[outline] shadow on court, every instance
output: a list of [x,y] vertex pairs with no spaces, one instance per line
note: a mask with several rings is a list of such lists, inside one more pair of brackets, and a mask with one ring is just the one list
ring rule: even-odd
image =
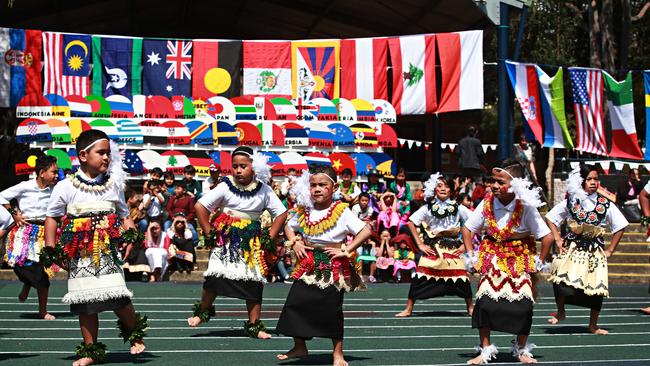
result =
[[[285,361],[276,361],[281,365],[330,365],[334,362],[331,354],[311,354],[305,358],[300,359],[296,359]],[[345,355],[345,361],[350,362],[365,360],[369,360],[372,358],[366,357],[359,357],[355,356]]]
[[[104,364],[118,363],[121,364],[144,364],[149,363],[155,361],[161,357],[160,355],[155,355],[145,351],[145,352],[139,355],[132,355],[127,352],[112,352],[108,351]],[[75,356],[69,356],[61,359],[68,360],[72,362],[78,358]],[[75,353],[72,350],[71,353]]]
[[8,353],[6,354],[0,354],[0,362],[7,361],[13,361],[17,362],[19,359],[23,359],[28,358],[35,357],[39,356],[36,354],[16,353]]
[[430,311],[428,312],[417,312],[412,315],[412,317],[467,317],[469,318],[467,314],[466,313],[451,311]]
[[[542,329],[544,329],[544,333],[549,334],[574,334],[578,333],[585,334],[590,334],[589,328],[585,326],[556,326],[552,327],[546,327]],[[611,329],[606,327],[602,327],[600,328],[608,331],[611,331]]]

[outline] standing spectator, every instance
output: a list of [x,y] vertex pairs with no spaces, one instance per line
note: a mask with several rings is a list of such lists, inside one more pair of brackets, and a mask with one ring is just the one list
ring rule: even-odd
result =
[[[194,225],[192,224],[195,218],[194,200],[186,191],[185,181],[177,181],[175,187],[174,192],[174,196],[170,197],[166,207],[169,218],[174,218],[179,213],[183,214],[187,223],[187,227],[191,233],[194,241],[198,240],[198,236]],[[164,229],[167,230],[172,226],[171,220],[167,220],[164,224]]]
[[167,235],[170,239],[169,251],[170,259],[170,266],[171,270],[181,272],[185,271],[189,274],[192,270],[195,256],[193,236],[186,219],[185,215],[181,212],[177,212],[173,218],[173,225],[167,230]]
[[186,191],[190,196],[196,200],[201,197],[202,191],[202,186],[198,181],[194,179],[196,173],[196,169],[192,165],[188,165],[184,167],[184,177],[183,181],[186,186]]
[[617,204],[625,217],[630,222],[639,222],[641,218],[641,212],[639,202],[639,195],[643,187],[643,186],[639,178],[639,169],[631,168],[627,180],[619,184],[617,190]]
[[164,187],[168,196],[172,196],[174,194],[175,184],[175,178],[174,173],[170,171],[166,171],[163,175],[164,179]]
[[458,154],[458,163],[464,177],[476,177],[481,175],[481,160],[483,159],[484,153],[482,149],[481,141],[476,137],[477,133],[476,127],[470,126],[468,129],[468,134],[460,140],[456,149],[456,153]]
[[335,192],[336,199],[340,199],[342,201],[347,203],[351,206],[355,204],[358,200],[358,197],[361,192],[361,190],[356,183],[352,181],[352,170],[346,167],[341,173],[341,182],[339,182],[339,188],[337,192]]
[[150,170],[150,180],[145,182],[143,186],[143,194],[150,193],[150,188],[149,186],[151,182],[160,182],[163,174],[162,168],[156,167]]
[[162,230],[161,222],[155,221],[151,221],[145,236],[145,243],[146,249],[145,253],[151,271],[153,271],[150,275],[150,281],[161,281],[167,268],[168,260],[168,251],[170,243],[169,238]]
[[152,180],[148,182],[149,193],[144,194],[142,205],[140,209],[145,211],[145,217],[139,222],[139,229],[144,232],[148,227],[150,222],[156,220],[161,222],[163,221],[165,212],[163,210],[165,199],[162,193],[162,182],[159,180]]
[[520,138],[520,142],[515,145],[514,152],[515,159],[523,166],[528,170],[533,180],[537,180],[535,167],[534,162],[534,145],[527,141],[526,134],[521,132]]
[[400,168],[397,172],[395,179],[389,186],[389,191],[393,192],[395,195],[398,203],[397,208],[400,219],[403,224],[407,223],[410,212],[410,202],[412,198],[409,184],[406,181],[406,172],[404,168]]

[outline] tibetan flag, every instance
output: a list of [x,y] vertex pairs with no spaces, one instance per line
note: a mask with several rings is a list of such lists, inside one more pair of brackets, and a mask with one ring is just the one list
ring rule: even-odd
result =
[[291,84],[291,43],[287,41],[243,41],[243,95],[261,95],[290,97],[292,93]]
[[467,32],[446,33],[436,34],[436,41],[438,46],[441,70],[441,93],[437,112],[449,112],[476,109],[482,109],[484,102],[483,79],[483,31],[465,31]]
[[388,40],[391,54],[393,83],[392,103],[395,107],[397,114],[404,115],[430,114],[435,112],[437,105],[436,93],[435,44],[435,35],[431,34],[392,38]]
[[643,74],[644,78],[645,101],[646,123],[646,146],[644,160],[650,160],[650,70],[646,70]]
[[141,76],[142,62],[142,38],[129,38],[125,37],[117,38],[113,38],[93,36],[92,40],[93,48],[93,74],[92,93],[95,95],[100,95],[105,97],[116,94],[125,96],[130,98],[134,95],[142,94]]
[[339,97],[340,79],[340,40],[319,40],[317,41],[293,41],[291,44],[292,66],[292,97],[295,99],[309,100],[313,98],[318,98],[335,99]]
[[370,101],[376,99],[388,99],[387,74],[387,66],[388,42],[387,38],[361,38],[359,39],[351,39],[341,40],[341,97],[348,99],[364,99]]
[[39,96],[43,94],[41,73],[42,65],[41,61],[42,55],[42,31],[7,28],[0,28],[0,107],[15,107],[24,96]]
[[193,99],[207,100],[211,97],[218,95],[228,98],[241,95],[240,85],[242,60],[241,62],[242,45],[241,41],[193,40],[192,71],[193,75],[192,82],[192,95]]
[[555,76],[549,77],[540,67],[536,65],[540,88],[540,102],[544,123],[544,147],[557,148],[573,148],[574,146],[567,127],[566,117],[564,105],[563,72],[562,68],[559,68]]
[[576,117],[577,137],[577,150],[600,155],[607,155],[607,150],[604,125],[603,98],[603,79],[601,69],[577,68],[569,68],[569,73],[571,80],[572,93],[575,113]]
[[540,108],[540,102],[538,76],[534,65],[514,62],[506,60],[506,70],[515,93],[518,102],[521,108],[522,113],[535,138],[540,144],[544,143],[543,136],[543,123],[542,114]]
[[192,64],[192,42],[180,40],[153,40],[145,39],[142,45],[143,62],[142,85],[142,90],[144,95],[160,95],[168,97],[175,96],[191,96],[191,88],[192,78],[191,74]]
[[89,94],[90,86],[90,59],[91,37],[87,35],[75,34],[67,34],[51,32],[43,32],[43,55],[44,63],[43,67],[44,83],[44,94],[57,94],[65,97],[69,95],[76,95],[85,96]]
[[629,71],[626,78],[623,82],[618,82],[610,75],[606,72],[603,72],[604,81],[607,98],[607,104],[611,121],[612,135],[610,156],[617,157],[635,159],[642,159],[643,155],[638,144],[638,138],[635,125],[632,84],[632,75]]

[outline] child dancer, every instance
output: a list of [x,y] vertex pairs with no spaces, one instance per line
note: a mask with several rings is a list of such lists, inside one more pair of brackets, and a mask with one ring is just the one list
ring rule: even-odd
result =
[[[336,172],[330,167],[317,166],[312,168],[312,176],[305,170],[294,188],[298,201],[297,213],[290,219],[285,229],[288,246],[292,248],[299,260],[293,275],[296,280],[290,290],[276,328],[277,332],[294,338],[294,347],[286,353],[276,356],[280,360],[306,357],[308,353],[306,340],[316,337],[331,338],[333,345],[333,366],[347,366],[343,353],[343,315],[342,306],[344,293],[356,290],[364,285],[355,270],[352,255],[358,247],[370,237],[371,231],[364,222],[360,220],[348,209],[346,204],[339,201],[333,202],[332,196],[336,186]],[[345,245],[347,235],[353,235],[354,239]]]
[[[466,207],[451,199],[450,196],[454,189],[453,181],[449,178],[436,173],[431,175],[430,179],[424,184],[425,188],[424,198],[429,203],[421,207],[410,217],[409,228],[422,254],[420,258],[416,272],[416,277],[412,280],[406,307],[403,311],[394,316],[399,317],[406,317],[411,316],[416,300],[425,299],[448,295],[458,296],[465,299],[468,314],[471,315],[473,310],[471,286],[462,256],[463,246],[459,235],[462,224],[467,221],[472,212]],[[417,226],[421,226],[420,235],[418,233]]]
[[[118,318],[118,327],[125,342],[129,341],[131,345],[130,354],[141,354],[145,348],[143,340],[147,326],[146,318],[135,312],[131,301],[132,293],[127,289],[116,247],[122,235],[132,237],[135,230],[128,211],[123,192],[125,179],[118,148],[115,143],[110,143],[106,134],[98,129],[81,132],[76,143],[80,168],[75,174],[60,182],[54,187],[48,207],[45,225],[45,247],[41,260],[60,262],[68,271],[68,293],[63,297],[63,302],[70,304],[70,312],[78,315],[83,341],[75,350],[79,359],[72,364],[78,366],[100,363],[105,359],[105,344],[98,342],[98,313],[113,310]],[[55,249],[56,241],[57,222],[62,216],[60,243],[61,247]],[[122,220],[130,230],[127,235],[122,233]]]
[[[539,188],[529,189],[530,181],[523,179],[524,173],[522,166],[512,159],[507,159],[492,170],[495,180],[492,193],[486,196],[469,218],[462,230],[462,238],[467,252],[468,266],[479,269],[481,276],[476,295],[476,301],[472,316],[472,328],[479,328],[480,346],[476,349],[479,353],[476,357],[468,361],[468,364],[488,363],[498,352],[496,346],[490,343],[490,332],[494,330],[514,334],[518,337],[512,348],[512,355],[523,363],[536,363],[531,352],[533,346],[527,342],[532,323],[533,309],[533,281],[530,274],[542,269],[543,264],[539,258],[545,258],[553,241],[551,233],[536,208],[542,204],[539,198]],[[474,253],[471,241],[473,233],[481,231],[485,227],[485,235],[477,253]],[[540,256],[536,257],[535,239],[542,239]]]
[[[23,288],[18,297],[20,302],[25,302],[32,286],[37,289],[39,308],[39,317],[46,320],[52,320],[56,318],[47,312],[47,304],[50,282],[44,266],[39,261],[39,257],[44,241],[44,222],[47,208],[53,185],[57,182],[58,170],[55,157],[44,155],[37,158],[35,167],[36,179],[22,182],[0,193],[0,201],[12,214],[13,220],[16,224],[8,235],[7,244],[7,261],[23,284]],[[8,202],[14,199],[18,202],[18,208],[12,208]]]
[[[611,256],[623,235],[628,222],[616,206],[605,197],[597,193],[599,178],[596,168],[584,165],[572,171],[569,177],[567,189],[568,199],[558,204],[546,215],[547,221],[553,235],[559,253],[552,263],[550,280],[553,284],[554,293],[558,311],[548,320],[550,324],[556,324],[566,318],[565,303],[590,308],[589,332],[604,336],[607,331],[598,327],[597,322],[604,297],[608,297],[608,274],[607,259]],[[608,228],[613,234],[611,241],[606,250],[603,236]],[[557,228],[566,221],[568,228],[566,235],[562,236]]]
[[[270,169],[267,164],[268,157],[247,147],[242,146],[235,149],[232,154],[232,163],[233,175],[224,177],[218,185],[201,197],[195,206],[196,214],[208,244],[212,248],[203,286],[202,299],[195,304],[193,317],[188,319],[188,324],[193,327],[209,320],[214,311],[213,302],[217,296],[246,299],[249,321],[243,326],[248,337],[264,339],[271,338],[260,318],[263,289],[263,284],[268,270],[260,240],[262,233],[260,216],[264,210],[268,210],[274,219],[269,231],[270,237],[274,239],[284,224],[286,217],[286,209],[278,197],[266,183],[270,177]],[[210,213],[221,209],[221,213],[213,220],[209,219]]]

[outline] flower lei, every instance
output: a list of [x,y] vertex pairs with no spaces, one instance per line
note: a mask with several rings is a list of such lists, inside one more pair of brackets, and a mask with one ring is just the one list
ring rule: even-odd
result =
[[118,256],[116,245],[121,239],[120,222],[115,213],[105,215],[100,215],[89,217],[66,218],[62,224],[62,233],[59,240],[64,246],[64,253],[65,257],[70,259],[80,257],[91,257],[96,267],[99,269],[101,254],[111,255],[116,263],[122,263]]
[[301,206],[297,207],[298,222],[300,227],[299,231],[309,236],[317,236],[334,227],[344,210],[348,207],[349,204],[338,201],[329,207],[326,215],[322,218],[314,222],[310,220],[310,211]]
[[77,173],[70,176],[69,180],[70,179],[74,187],[80,190],[87,192],[96,192],[101,193],[106,191],[113,184],[113,179],[107,174],[100,175],[99,179],[93,181],[84,179],[79,173]]
[[[221,181],[225,183],[228,187],[231,192],[241,197],[251,197],[257,194],[262,187],[262,185],[256,180],[253,181],[254,185],[253,187],[249,189],[245,188],[233,181],[233,179],[230,175],[226,177],[223,177]],[[250,184],[249,188],[252,184]]]
[[493,269],[492,261],[496,256],[496,264],[499,270],[507,274],[511,277],[519,277],[524,273],[533,273],[535,267],[534,256],[536,251],[534,241],[526,240],[516,240],[505,242],[494,242],[487,238],[482,241],[479,251],[479,257],[478,262],[481,273],[485,274]]
[[455,201],[451,201],[447,207],[444,207],[437,202],[434,204],[429,204],[429,209],[432,215],[439,219],[443,219],[447,217],[455,215],[458,211],[458,203]]
[[506,241],[514,232],[514,228],[520,225],[523,212],[523,205],[520,200],[516,200],[514,211],[509,221],[503,229],[499,229],[494,216],[494,211],[493,207],[494,195],[490,192],[484,199],[483,215],[487,226],[486,234],[492,237],[498,242]]
[[[222,212],[212,223],[213,228],[206,242],[211,248],[219,248],[221,258],[227,258],[231,263],[239,260],[239,256],[242,255],[244,261],[252,270],[256,265],[264,276],[268,271],[268,265],[264,259],[262,243],[260,239],[263,233],[260,222],[234,217]],[[228,247],[224,244],[228,242]]]
[[585,223],[593,225],[597,225],[601,223],[605,218],[610,202],[607,198],[599,194],[597,195],[596,205],[592,211],[587,211],[583,209],[581,204],[576,200],[571,204],[569,199],[567,199],[567,206],[571,214],[575,220],[579,223]]

